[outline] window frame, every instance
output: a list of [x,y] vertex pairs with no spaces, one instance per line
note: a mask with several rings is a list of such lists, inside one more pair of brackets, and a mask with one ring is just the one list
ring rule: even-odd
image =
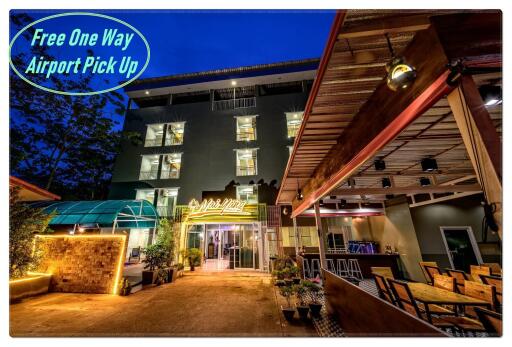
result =
[[[235,131],[236,141],[239,142],[246,142],[257,141],[258,137],[257,130],[257,119],[258,115],[241,115],[237,116],[234,116],[235,120]],[[252,139],[246,139],[240,138],[241,135],[239,129],[239,121],[244,118],[249,118],[251,119],[254,138]]]
[[[241,149],[235,149],[235,174],[237,177],[250,176],[254,176],[258,175],[258,149],[260,148],[243,148]],[[254,173],[248,174],[240,174],[239,155],[240,151],[241,153],[243,151],[254,151],[255,155],[253,155],[254,165]]]

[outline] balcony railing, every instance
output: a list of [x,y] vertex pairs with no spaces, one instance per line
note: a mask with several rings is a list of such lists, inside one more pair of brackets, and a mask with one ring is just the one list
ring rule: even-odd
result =
[[236,109],[243,108],[247,108],[256,107],[256,97],[249,97],[247,98],[243,98],[231,99],[225,100],[213,101],[212,108],[213,111],[219,111]]
[[178,179],[179,177],[179,170],[162,170],[160,176],[161,179]]
[[236,171],[236,175],[239,176],[248,176],[257,175],[256,168],[254,167],[247,167],[237,166]]
[[160,217],[170,217],[174,215],[174,210],[172,206],[157,206],[156,209]]
[[139,177],[140,180],[153,180],[157,179],[158,175],[158,171],[156,170],[152,170],[150,171],[141,171]]
[[162,139],[162,137],[158,138],[152,139],[146,139],[145,142],[144,146],[147,147],[153,147],[162,146],[163,137]]
[[171,137],[167,137],[165,141],[165,146],[180,145],[184,144],[183,143],[183,136],[169,136]]

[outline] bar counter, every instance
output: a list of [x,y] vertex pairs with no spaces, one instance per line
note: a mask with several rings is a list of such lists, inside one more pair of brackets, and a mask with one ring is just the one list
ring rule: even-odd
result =
[[[326,253],[326,259],[333,259],[336,266],[337,266],[336,260],[339,259],[357,259],[363,276],[365,278],[371,278],[371,267],[390,267],[392,270],[395,278],[403,278],[402,274],[400,270],[399,261],[399,254],[386,254],[382,253],[374,254],[350,253]],[[303,257],[311,263],[311,259],[319,259],[319,253],[306,253],[299,256],[297,260],[300,265],[302,263],[300,258]]]

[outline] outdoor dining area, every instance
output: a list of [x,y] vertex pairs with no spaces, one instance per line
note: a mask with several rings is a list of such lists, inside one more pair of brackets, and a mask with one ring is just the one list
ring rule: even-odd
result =
[[[424,272],[427,283],[406,281],[395,279],[390,268],[380,267],[373,268],[373,276],[380,298],[401,309],[431,324],[452,334],[466,336],[466,334],[485,333],[481,336],[502,336],[502,278],[491,271],[491,266],[479,265],[472,265],[470,274],[460,270],[446,269],[442,271],[434,262],[419,262]],[[496,272],[501,272],[498,264],[491,264]]]

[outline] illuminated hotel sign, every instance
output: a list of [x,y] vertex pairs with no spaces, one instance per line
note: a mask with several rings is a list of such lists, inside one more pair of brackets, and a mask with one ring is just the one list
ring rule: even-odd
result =
[[211,199],[203,200],[200,204],[197,200],[193,199],[188,204],[189,211],[188,213],[189,217],[199,217],[211,215],[240,215],[238,216],[250,215],[251,213],[243,210],[246,205],[246,201],[239,200],[235,199],[225,199],[223,200],[219,199],[215,200]]

